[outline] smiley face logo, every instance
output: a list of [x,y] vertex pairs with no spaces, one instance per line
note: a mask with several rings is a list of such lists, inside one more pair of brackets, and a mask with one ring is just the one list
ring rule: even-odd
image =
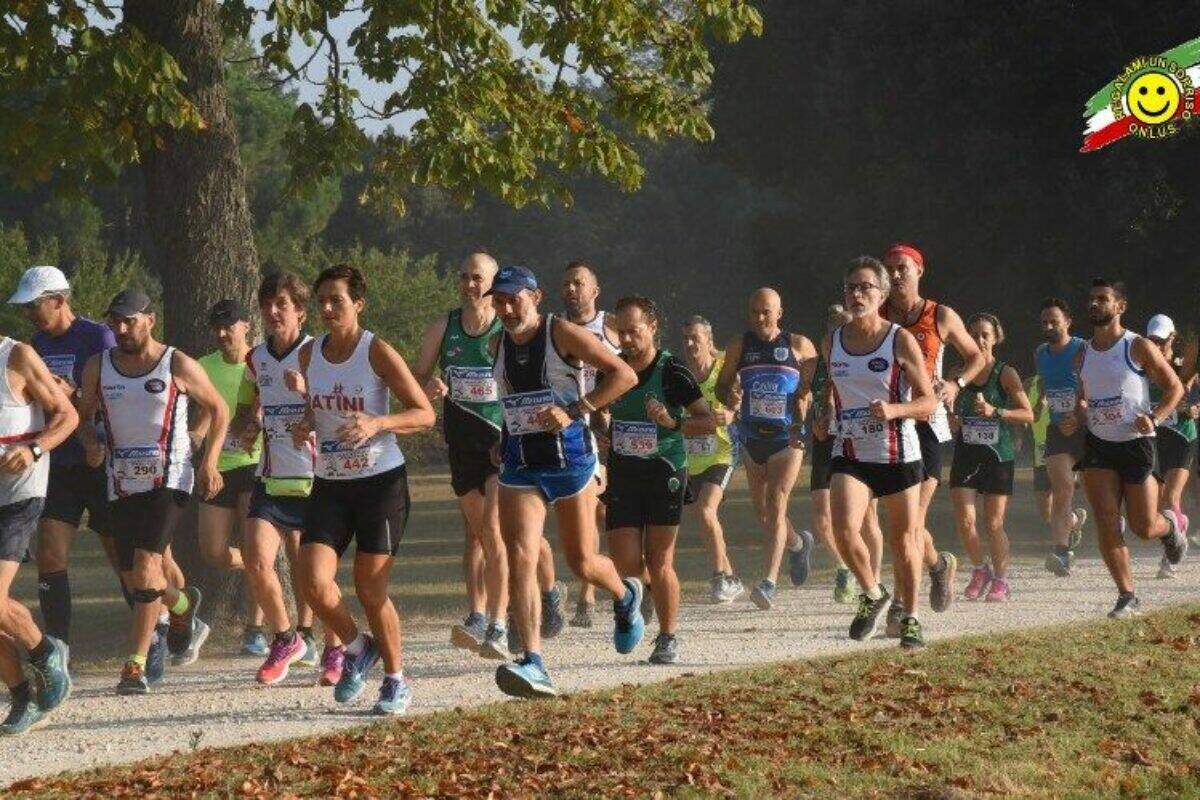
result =
[[1155,70],[1148,70],[1137,77],[1128,84],[1125,99],[1129,113],[1139,121],[1148,125],[1164,124],[1174,116],[1181,102],[1180,88],[1167,72]]

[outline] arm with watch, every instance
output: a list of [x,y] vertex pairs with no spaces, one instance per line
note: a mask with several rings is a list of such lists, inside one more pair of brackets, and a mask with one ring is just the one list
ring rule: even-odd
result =
[[28,344],[16,343],[8,363],[10,389],[16,398],[23,396],[31,403],[42,407],[45,420],[43,429],[35,432],[33,438],[26,443],[8,446],[0,457],[0,473],[19,474],[45,458],[47,453],[71,435],[78,425],[79,417],[74,406],[36,352]]
[[981,394],[977,396],[977,410],[985,417],[1011,424],[1031,424],[1034,419],[1032,407],[1016,369],[1006,365],[1000,376],[1001,385],[1009,399],[1009,408],[1002,408],[988,404]]
[[543,428],[550,433],[557,433],[594,411],[605,408],[610,405],[622,395],[637,385],[637,374],[628,364],[590,332],[579,326],[555,318],[555,323],[551,332],[553,343],[557,350],[584,364],[591,365],[606,376],[592,390],[575,402],[547,407],[538,416]]

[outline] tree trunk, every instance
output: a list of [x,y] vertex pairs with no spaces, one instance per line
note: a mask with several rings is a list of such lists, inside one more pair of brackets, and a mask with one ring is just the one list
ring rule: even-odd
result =
[[[206,324],[208,309],[219,299],[234,297],[251,309],[258,278],[258,261],[235,125],[231,115],[223,72],[223,38],[216,0],[126,0],[125,21],[174,57],[186,78],[185,95],[194,103],[206,125],[200,132],[161,130],[163,148],[143,153],[147,224],[151,248],[146,261],[162,281],[165,340],[195,358],[215,346]],[[228,595],[228,576],[205,566],[199,555],[194,514],[176,535],[174,551],[190,583],[197,584],[215,598]]]

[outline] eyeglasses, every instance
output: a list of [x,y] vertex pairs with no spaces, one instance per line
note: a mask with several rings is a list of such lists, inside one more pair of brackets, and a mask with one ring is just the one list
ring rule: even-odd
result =
[[849,295],[860,294],[866,294],[870,291],[882,288],[875,284],[867,282],[861,283],[845,283],[844,286],[845,293]]

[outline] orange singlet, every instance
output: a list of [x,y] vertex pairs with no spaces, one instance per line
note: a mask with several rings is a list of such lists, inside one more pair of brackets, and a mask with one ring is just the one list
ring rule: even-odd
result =
[[[916,338],[922,353],[927,373],[933,382],[938,382],[942,378],[945,342],[938,330],[937,320],[938,302],[924,298],[921,310],[916,320],[910,324],[906,324],[900,319],[892,320],[890,306],[886,302],[881,309],[881,315],[886,319],[899,323]],[[949,441],[951,437],[947,412],[944,405],[940,403],[928,422],[941,442]]]

